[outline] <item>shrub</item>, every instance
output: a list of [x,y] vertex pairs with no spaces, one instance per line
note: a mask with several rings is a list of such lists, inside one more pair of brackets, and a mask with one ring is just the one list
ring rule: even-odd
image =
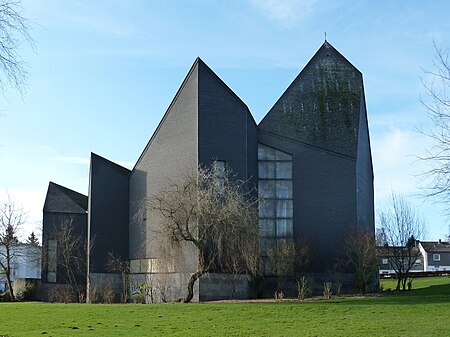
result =
[[325,282],[324,285],[323,289],[323,293],[324,299],[330,299],[332,294],[332,283],[330,282]]
[[284,298],[284,293],[281,291],[276,291],[275,294],[275,300],[283,300]]
[[96,303],[98,302],[98,298],[97,291],[96,287],[91,285],[89,288],[89,302],[92,303]]
[[73,302],[73,298],[74,298],[72,290],[69,287],[61,285],[56,285],[50,292],[49,297],[49,301],[53,303],[69,303]]
[[135,303],[138,304],[145,304],[145,296],[140,292],[135,292],[137,293],[133,293],[133,298]]
[[299,280],[297,281],[298,297],[299,300],[303,300],[310,296],[310,289],[307,280],[305,276],[304,276]]
[[113,288],[111,284],[109,283],[107,283],[103,285],[102,290],[102,296],[103,302],[109,304],[114,303],[115,293]]
[[16,300],[21,301],[35,301],[37,298],[37,288],[34,284],[28,283],[26,283],[25,287],[24,287],[18,292],[16,296]]
[[336,296],[340,296],[341,295],[341,291],[342,285],[340,282],[336,282],[335,285],[335,290]]

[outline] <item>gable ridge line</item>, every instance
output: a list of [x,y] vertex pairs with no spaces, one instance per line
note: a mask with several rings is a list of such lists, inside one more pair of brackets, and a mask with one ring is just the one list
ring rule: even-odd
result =
[[[207,71],[217,80],[219,84],[235,98],[240,103],[244,105],[248,113],[252,118],[254,121],[254,118],[248,107],[248,105],[228,86],[211,68],[200,58],[198,58],[199,62],[200,63],[205,66]],[[256,125],[256,120],[255,123]]]
[[336,54],[358,72],[361,76],[362,81],[362,73],[335,48],[328,42],[326,40],[319,48],[298,74],[292,81],[287,88],[283,91],[281,95],[276,101],[265,115],[261,120],[258,125],[262,123],[263,121],[269,114],[272,110],[281,100],[284,96],[294,85],[294,83],[297,83],[297,80],[300,80],[304,72],[315,62],[318,57],[319,52],[324,48],[330,48],[336,52]]
[[93,152],[91,152],[91,159],[92,161],[92,157],[96,157],[101,160],[105,162],[111,166],[115,166],[116,169],[120,169],[126,171],[125,173],[126,173],[130,174],[131,172],[132,171],[127,168],[108,159]]
[[175,95],[165,112],[154,132],[141,153],[141,154],[132,169],[130,175],[134,174],[135,169],[140,162],[150,146],[153,140],[156,136],[165,120],[166,119],[171,108],[174,105],[178,98],[181,92],[190,78],[195,68],[198,64],[200,59],[201,58],[197,57],[194,62],[184,79],[181,85],[177,91]]

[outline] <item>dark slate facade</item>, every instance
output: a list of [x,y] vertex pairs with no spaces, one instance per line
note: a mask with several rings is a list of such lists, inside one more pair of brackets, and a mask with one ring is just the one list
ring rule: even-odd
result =
[[89,268],[91,273],[105,273],[110,272],[107,267],[108,258],[110,254],[116,257],[124,260],[128,260],[129,224],[129,180],[130,170],[114,163],[96,154],[91,153],[91,161],[89,187],[88,208],[89,239],[92,247],[90,252],[89,261]]
[[325,273],[332,270],[347,235],[356,229],[374,231],[373,186],[372,164],[363,85],[362,74],[335,49],[329,43],[325,42],[260,123],[258,127],[258,142],[293,155],[293,205],[294,239],[303,239],[309,243],[313,251],[309,271],[315,273]]
[[[182,249],[175,264],[161,264],[157,232],[163,221],[147,206],[148,199],[161,191],[169,181],[175,181],[217,161],[222,161],[235,173],[237,178],[248,182],[248,188],[261,191],[272,183],[277,189],[270,198],[260,203],[261,253],[263,260],[268,259],[264,249],[284,240],[306,240],[311,248],[311,262],[306,273],[320,288],[334,269],[336,259],[348,234],[356,230],[374,231],[373,183],[372,162],[362,74],[329,43],[325,42],[259,124],[256,124],[246,104],[198,57],[194,63],[132,171],[127,170],[97,155],[92,154],[89,187],[89,239],[95,238],[90,258],[90,283],[99,289],[103,283],[114,279],[105,268],[107,254],[111,252],[129,260],[133,285],[151,282],[156,288],[162,284],[169,287],[172,298],[183,297],[189,276],[196,268],[198,257],[195,250],[187,245]],[[231,295],[229,275],[216,273],[202,277],[196,285],[194,301],[226,298]],[[273,295],[270,271],[266,271],[261,281],[249,282],[245,276],[237,281],[238,287],[235,293],[239,297]],[[350,275],[343,272],[339,278],[349,290],[352,286]]]
[[[49,253],[49,242],[55,242],[58,238],[58,234],[63,226],[70,226],[74,236],[79,236],[83,240],[87,240],[87,208],[88,198],[84,195],[57,184],[50,182],[48,188],[43,210],[43,242],[42,274],[41,279],[43,283],[58,284],[66,284],[68,279],[64,269],[60,264],[61,256],[57,248],[55,253],[52,257],[52,246]],[[86,283],[85,274],[77,274],[77,283],[82,285]],[[53,262],[48,260],[53,258]]]

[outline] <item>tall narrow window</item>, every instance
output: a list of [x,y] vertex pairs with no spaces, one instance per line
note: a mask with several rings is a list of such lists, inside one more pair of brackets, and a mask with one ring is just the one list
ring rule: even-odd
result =
[[267,256],[268,251],[278,241],[293,237],[293,194],[292,171],[292,155],[258,143],[258,194],[260,202],[259,205],[259,221],[261,241],[261,252],[262,256]]
[[52,283],[56,282],[57,262],[57,241],[53,239],[49,239],[48,241],[47,256],[47,282]]

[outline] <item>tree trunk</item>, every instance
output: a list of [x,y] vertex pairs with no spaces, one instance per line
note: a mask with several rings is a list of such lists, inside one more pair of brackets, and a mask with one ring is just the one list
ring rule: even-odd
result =
[[6,275],[8,287],[10,298],[11,301],[15,301],[15,297],[14,292],[12,285],[11,278],[11,261],[12,257],[10,253],[10,247],[6,247],[6,264],[7,262],[6,269]]
[[186,297],[181,301],[188,304],[192,299],[194,294],[193,293],[193,288],[196,281],[204,274],[205,274],[205,271],[201,270],[200,270],[191,275],[191,276],[188,283],[188,293]]
[[396,291],[400,291],[400,288],[402,277],[400,273],[396,276],[398,276],[397,286],[396,287]]
[[9,267],[6,273],[6,274],[8,289],[11,301],[15,301],[15,297],[12,285],[10,274],[10,270]]

